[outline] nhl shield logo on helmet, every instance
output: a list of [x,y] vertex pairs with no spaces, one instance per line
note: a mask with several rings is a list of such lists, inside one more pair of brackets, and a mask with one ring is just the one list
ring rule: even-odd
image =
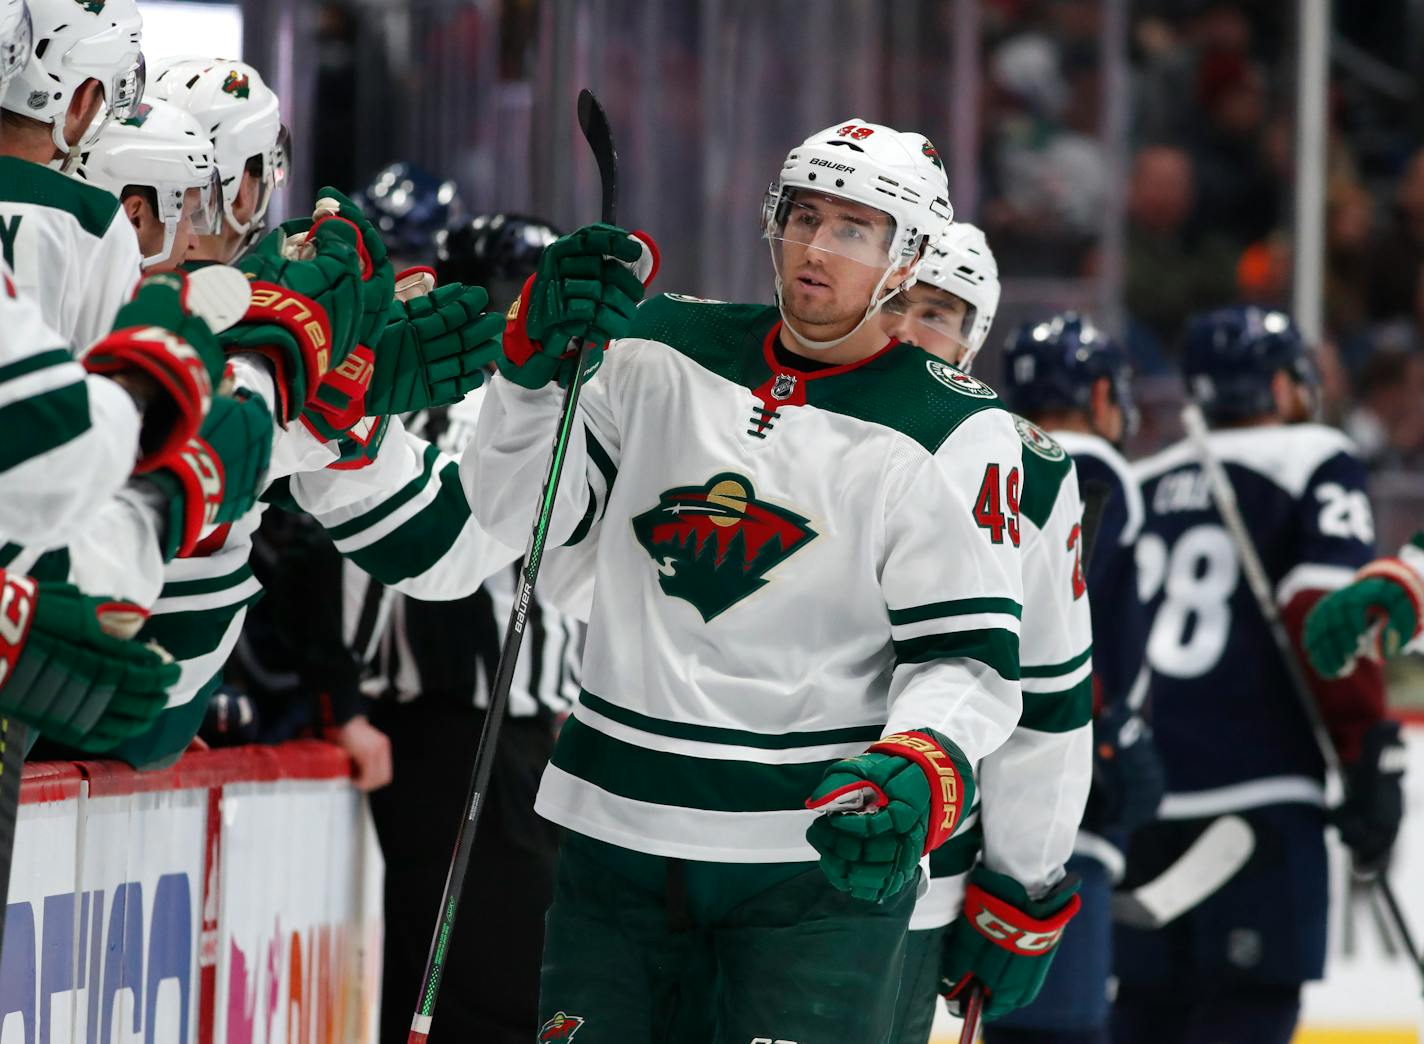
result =
[[541,1042],[562,1041],[571,1041],[579,1029],[583,1026],[586,1019],[559,1011],[541,1026],[537,1040]]
[[806,518],[783,507],[757,499],[750,480],[729,471],[715,476],[704,485],[674,488],[661,494],[658,505],[632,519],[635,537],[654,562],[660,587],[668,596],[689,601],[707,622],[769,583],[763,575],[816,537]]

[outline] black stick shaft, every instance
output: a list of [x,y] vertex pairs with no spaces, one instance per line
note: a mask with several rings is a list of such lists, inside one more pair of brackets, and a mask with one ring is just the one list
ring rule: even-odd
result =
[[[579,338],[573,368],[567,386],[526,554],[519,575],[519,583],[491,690],[491,696],[474,761],[466,805],[467,812],[460,825],[440,907],[436,927],[407,1044],[425,1044],[429,1034],[479,820],[493,768],[495,751],[529,614],[534,605],[533,594],[554,509],[559,480],[571,438],[589,346]],[[602,219],[611,225],[615,218],[616,179],[612,143],[605,117],[591,93],[584,91],[579,100],[580,123],[598,162],[602,185]]]
[[0,946],[2,948],[17,824],[24,756],[29,737],[28,726],[13,718],[0,718]]

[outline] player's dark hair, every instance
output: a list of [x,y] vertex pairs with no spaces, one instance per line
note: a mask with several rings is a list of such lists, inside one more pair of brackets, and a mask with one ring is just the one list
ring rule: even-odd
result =
[[137,196],[146,202],[156,220],[159,216],[159,211],[156,191],[153,187],[144,185],[130,184],[124,186],[120,193],[120,201],[124,202],[132,196]]

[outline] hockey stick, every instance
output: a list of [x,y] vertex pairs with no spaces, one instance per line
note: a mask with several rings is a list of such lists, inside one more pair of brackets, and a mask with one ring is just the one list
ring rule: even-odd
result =
[[969,987],[968,996],[965,1007],[959,1044],[973,1044],[976,1038],[984,1000],[983,988],[979,984],[974,984]]
[[[492,773],[495,750],[532,601],[533,593],[553,512],[555,497],[575,418],[588,344],[579,338],[573,373],[565,390],[561,413],[494,680],[472,771],[466,815],[461,822],[439,910],[438,919],[407,1044],[424,1044],[428,1037],[480,815]],[[597,163],[602,184],[601,219],[611,225],[616,218],[617,158],[607,117],[593,94],[585,88],[578,97],[578,121]]]
[[1249,824],[1239,816],[1229,815],[1217,819],[1188,847],[1187,851],[1155,879],[1133,890],[1114,892],[1111,901],[1112,918],[1117,922],[1141,930],[1158,930],[1199,904],[1224,885],[1246,864],[1254,850],[1255,838]]
[[[1211,497],[1236,547],[1248,584],[1285,665],[1293,689],[1306,716],[1328,772],[1343,780],[1341,764],[1304,669],[1295,653],[1276,605],[1270,581],[1242,518],[1234,490],[1223,465],[1211,452],[1206,421],[1199,406],[1188,402],[1180,415],[1207,479]],[[1387,878],[1382,871],[1374,879],[1402,939],[1406,940],[1412,961],[1424,982],[1424,963],[1412,942],[1413,937]]]

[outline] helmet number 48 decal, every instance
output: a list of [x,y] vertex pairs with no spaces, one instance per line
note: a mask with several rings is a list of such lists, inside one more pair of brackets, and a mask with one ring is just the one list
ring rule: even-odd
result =
[[1001,469],[998,463],[989,463],[986,468],[983,480],[973,508],[974,519],[980,527],[988,530],[992,543],[1002,544],[1006,533],[1010,542],[1016,547],[1020,544],[1019,512],[1020,504],[1020,471],[1018,467],[1011,468],[1001,486]]

